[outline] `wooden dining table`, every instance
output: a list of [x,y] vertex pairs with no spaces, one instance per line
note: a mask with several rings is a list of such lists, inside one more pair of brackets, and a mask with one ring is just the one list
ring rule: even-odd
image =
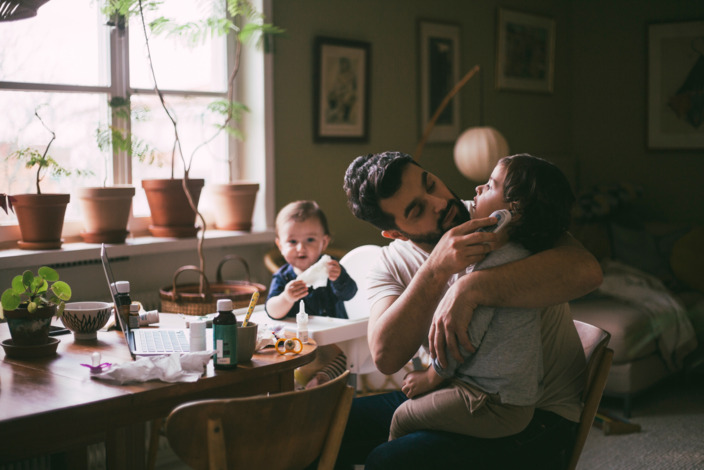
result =
[[[145,467],[146,422],[166,417],[173,408],[180,404],[198,399],[246,396],[292,390],[294,386],[293,369],[314,360],[317,345],[312,341],[304,346],[301,353],[281,355],[271,347],[257,351],[249,362],[241,364],[234,370],[215,370],[211,360],[200,379],[193,383],[151,381],[121,385],[93,378],[90,369],[80,364],[91,364],[93,352],[99,352],[103,362],[118,364],[132,361],[125,339],[120,331],[99,331],[96,340],[76,341],[73,334],[57,336],[60,341],[56,354],[37,358],[10,358],[0,349],[0,464],[47,454],[59,455],[67,468],[85,468],[87,464],[86,446],[105,441],[107,469],[140,469]],[[183,327],[186,323],[181,315],[161,313],[159,327]],[[7,323],[0,325],[0,341],[10,338]]]

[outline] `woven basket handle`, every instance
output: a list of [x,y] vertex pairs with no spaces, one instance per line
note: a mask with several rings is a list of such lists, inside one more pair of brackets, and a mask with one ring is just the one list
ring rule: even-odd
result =
[[226,255],[219,263],[217,268],[216,275],[216,279],[218,283],[223,283],[222,276],[222,266],[228,261],[234,259],[240,261],[243,265],[245,269],[246,277],[246,282],[250,283],[250,272],[248,264],[245,259],[237,255]]
[[180,299],[180,295],[177,292],[177,279],[180,274],[186,271],[195,271],[199,273],[200,277],[202,277],[204,281],[205,292],[199,292],[200,297],[206,301],[212,301],[212,295],[209,283],[205,275],[197,266],[193,265],[186,265],[178,268],[174,274],[172,286],[172,291],[170,294],[171,300],[176,302]]

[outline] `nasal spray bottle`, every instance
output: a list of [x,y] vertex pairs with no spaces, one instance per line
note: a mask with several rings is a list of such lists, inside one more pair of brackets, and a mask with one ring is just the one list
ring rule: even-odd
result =
[[296,316],[297,324],[297,336],[299,340],[303,343],[308,343],[309,339],[308,326],[308,316],[305,310],[304,300],[301,300],[299,304],[299,312]]
[[231,299],[218,299],[217,304],[218,315],[213,319],[213,344],[215,351],[213,358],[215,369],[233,369],[237,367],[237,323],[236,318],[232,310],[233,307]]

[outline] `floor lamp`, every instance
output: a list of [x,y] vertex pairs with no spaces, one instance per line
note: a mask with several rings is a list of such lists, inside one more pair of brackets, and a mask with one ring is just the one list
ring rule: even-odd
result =
[[[509,149],[506,139],[495,128],[488,126],[470,127],[458,137],[454,149],[454,160],[457,167],[462,174],[469,179],[476,182],[484,182],[488,179],[496,163],[501,158],[508,155]],[[450,91],[440,104],[424,130],[422,137],[415,151],[415,159],[419,160],[426,142],[437,120],[447,105],[460,90],[480,69],[479,65],[475,65]]]

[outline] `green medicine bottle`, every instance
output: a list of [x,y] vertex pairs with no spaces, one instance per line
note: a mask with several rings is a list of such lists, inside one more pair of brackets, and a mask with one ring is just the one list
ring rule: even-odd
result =
[[215,369],[233,369],[237,367],[237,323],[236,318],[233,312],[233,305],[231,299],[219,299],[217,302],[218,315],[213,319],[213,345],[215,352],[213,357]]

